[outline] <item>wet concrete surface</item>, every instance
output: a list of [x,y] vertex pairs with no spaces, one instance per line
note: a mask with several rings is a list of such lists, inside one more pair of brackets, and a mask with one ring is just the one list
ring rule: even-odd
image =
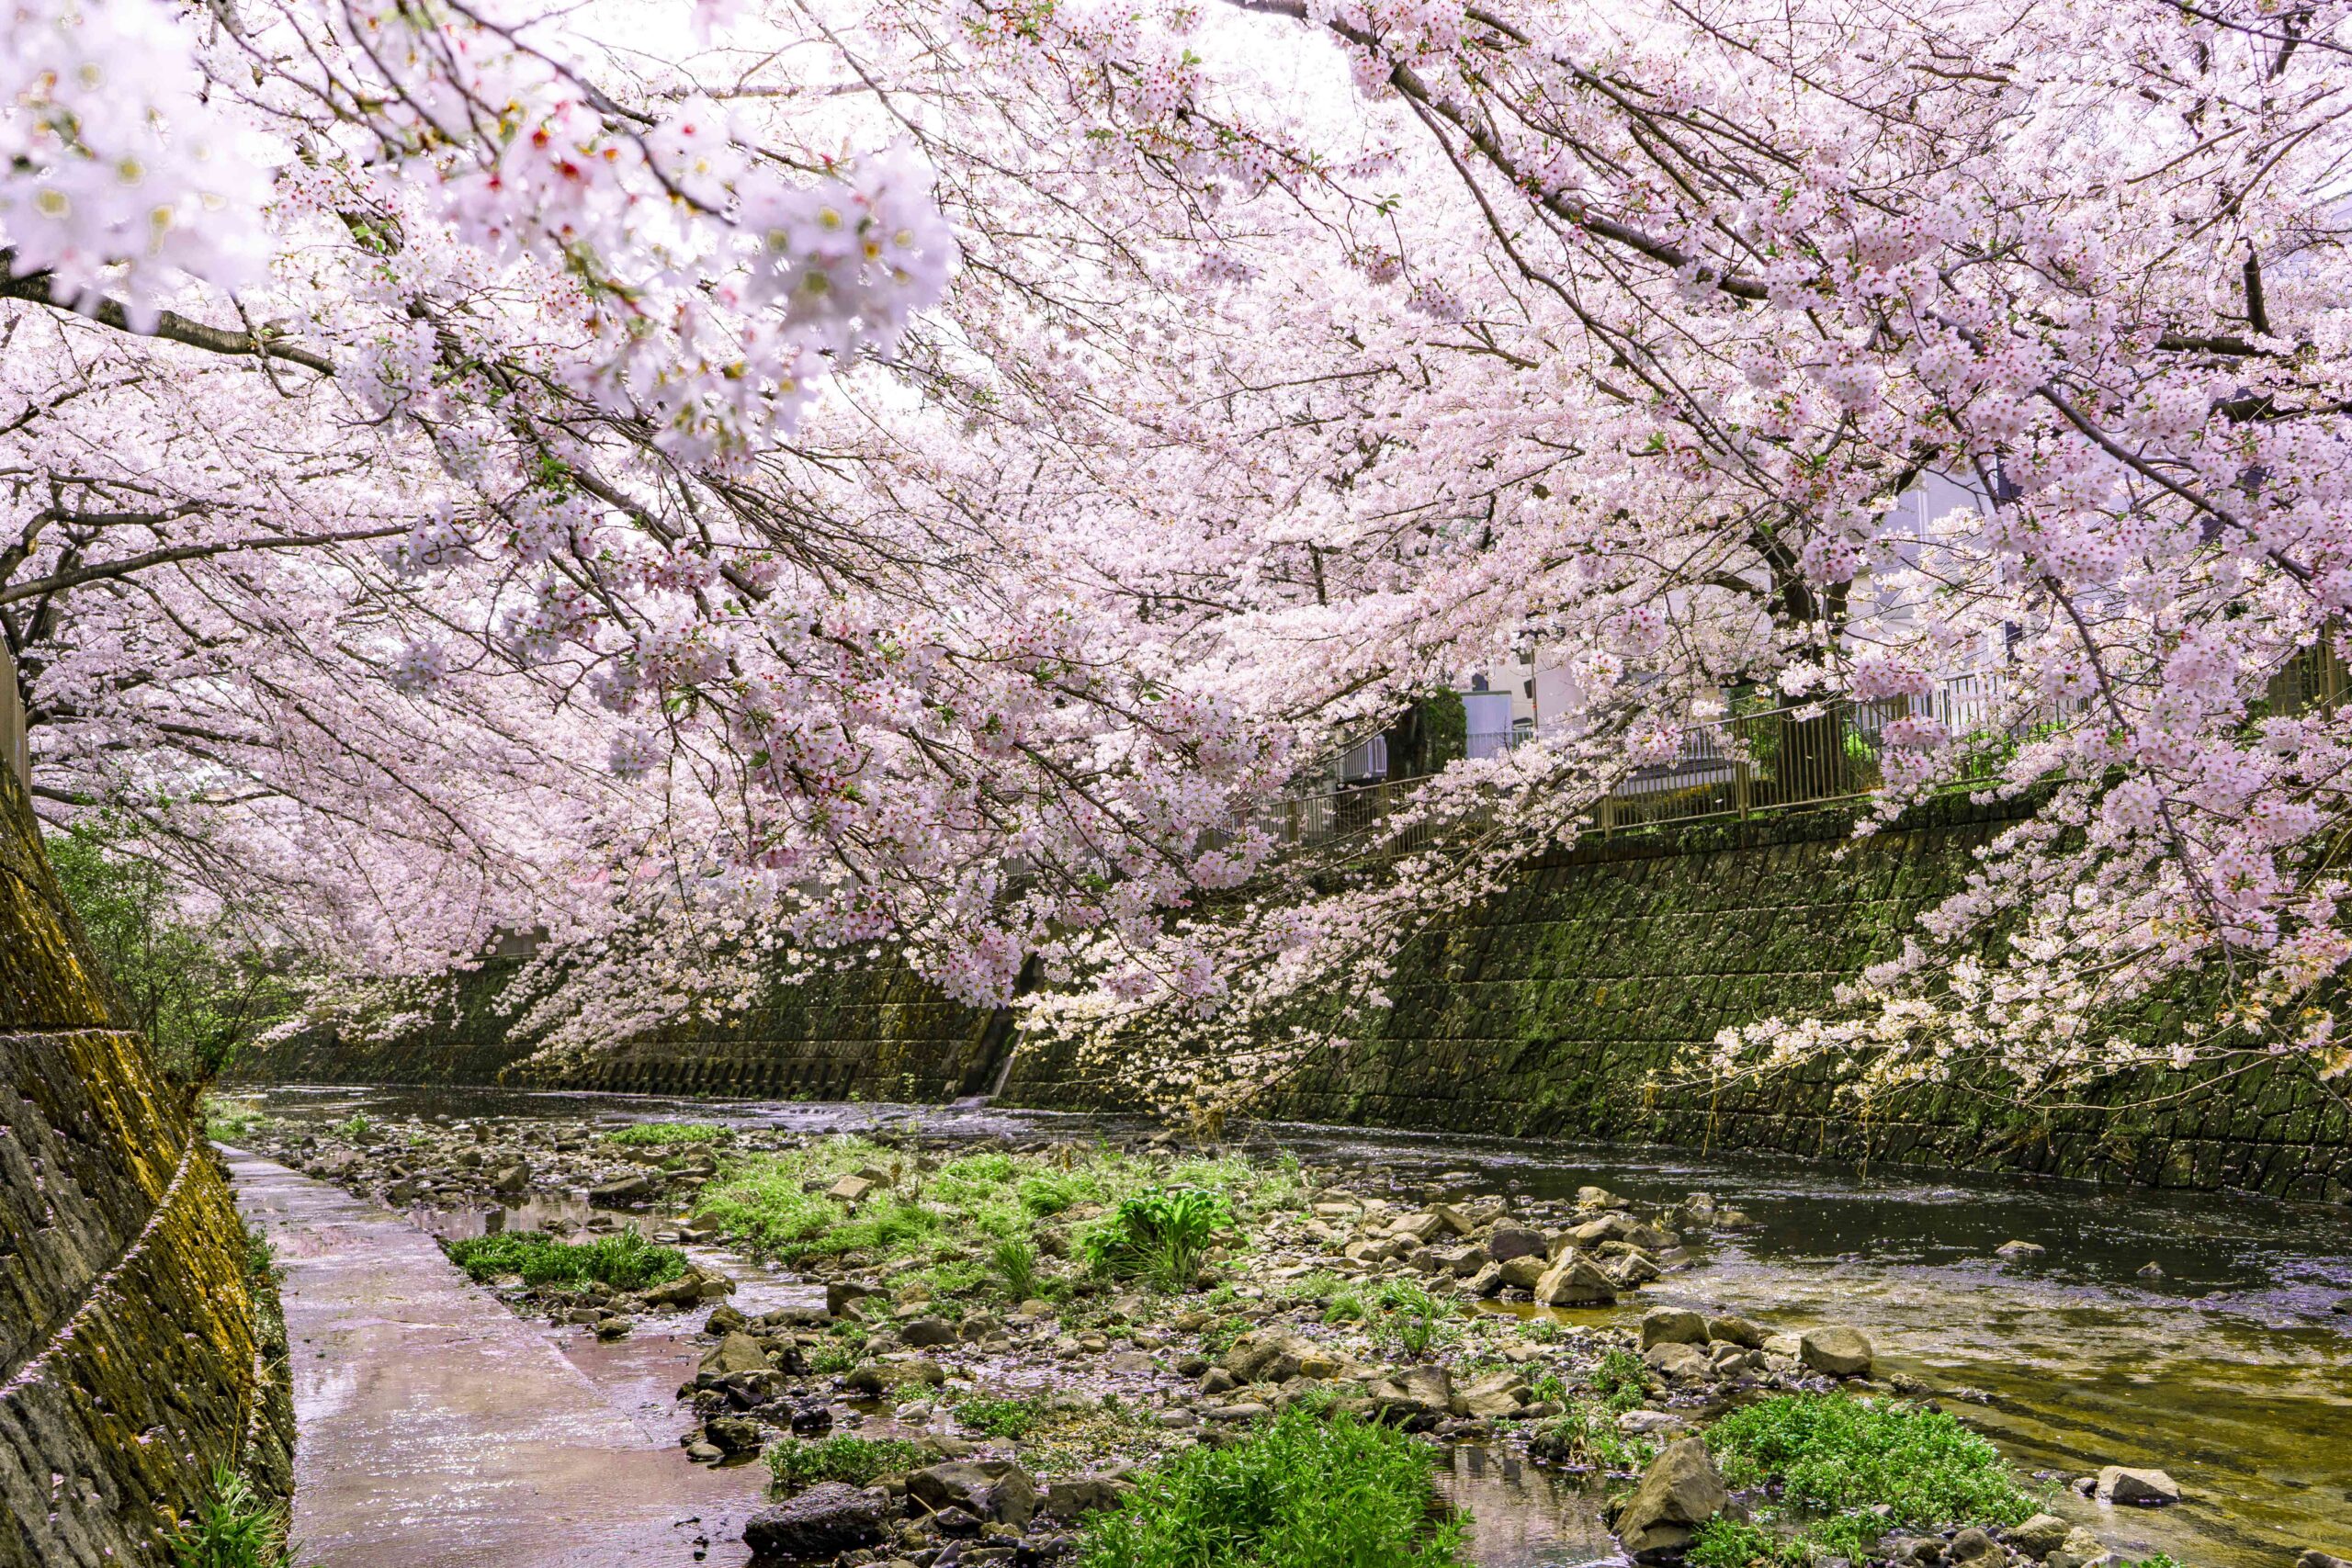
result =
[[[401,1217],[255,1156],[230,1155],[241,1207],[270,1235],[282,1269],[299,1432],[294,1529],[300,1562],[347,1568],[617,1568],[743,1563],[742,1522],[760,1506],[765,1473],[754,1466],[716,1471],[692,1465],[676,1441],[684,1423],[666,1396],[694,1368],[688,1316],[607,1348],[581,1333],[524,1320],[456,1271],[429,1235]],[[566,1352],[589,1358],[601,1379]]]

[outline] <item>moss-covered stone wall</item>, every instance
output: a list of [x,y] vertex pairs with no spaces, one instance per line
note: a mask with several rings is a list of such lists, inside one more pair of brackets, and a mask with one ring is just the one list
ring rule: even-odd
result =
[[[2168,1186],[2250,1189],[2294,1198],[2352,1201],[2352,1134],[2343,1100],[2287,1062],[2218,1078],[2142,1073],[2092,1086],[2080,1109],[2058,1110],[1986,1080],[1932,1089],[1857,1108],[1823,1070],[1724,1090],[1652,1088],[1681,1055],[1730,1026],[1830,1008],[1838,985],[1896,949],[1916,915],[1960,886],[1977,849],[2011,818],[2001,811],[1953,800],[1923,808],[1901,829],[1853,842],[1850,816],[1833,811],[1615,837],[1531,866],[1506,894],[1410,942],[1382,1014],[1346,1025],[1349,1051],[1310,1060],[1254,1109],[1301,1121],[1789,1153],[1852,1161],[2017,1169]],[[1131,1110],[1112,1053],[1088,1057],[1068,1046],[1015,1041],[1007,1017],[958,1007],[894,962],[775,989],[758,1008],[719,1025],[682,1024],[562,1065],[527,1061],[482,998],[504,977],[494,970],[469,978],[430,1025],[379,1044],[315,1035],[258,1060],[250,1070],[278,1081],[519,1083],[717,1096],[936,1100],[985,1091],[1003,1074],[1001,1103],[1052,1109]],[[2169,1018],[2159,1001],[2127,1026],[2161,1042]]]
[[[1976,850],[2011,818],[2000,811],[1949,801],[1922,810],[1914,824],[1856,843],[1843,812],[1707,825],[1596,842],[1530,868],[1502,897],[1419,935],[1402,955],[1385,1011],[1347,1025],[1351,1048],[1311,1059],[1257,1107],[1268,1115],[1311,1122],[1786,1153],[1850,1161],[2010,1169],[2177,1187],[2242,1188],[2301,1199],[2352,1202],[2352,1129],[2343,1099],[2284,1060],[2230,1074],[2132,1073],[2040,1101],[1989,1077],[1901,1094],[1862,1108],[1841,1097],[1827,1067],[1732,1088],[1675,1088],[1674,1061],[1728,1026],[1831,1009],[1838,985],[1897,950],[1915,916],[1961,886]],[[1069,1047],[1030,1048],[1016,1059],[1005,1088],[1008,1103],[1062,1108],[1124,1106],[1117,1080]],[[2168,1004],[2153,1001],[2126,1027],[2151,1040],[2165,1038]]]
[[368,1027],[318,1028],[247,1055],[237,1075],[249,1081],[433,1085],[488,1084],[672,1094],[835,1100],[945,1100],[987,1090],[1010,1041],[1011,1015],[957,1005],[900,962],[889,960],[773,985],[754,1006],[719,1020],[684,1019],[613,1046],[579,1055],[540,1059],[530,1043],[514,1038],[496,1004],[520,960],[493,960],[444,987],[424,1020],[390,1034]]
[[243,1472],[266,1499],[290,1489],[292,1416],[273,1283],[247,1275],[245,1236],[220,1166],[197,1131],[184,1091],[164,1080],[142,1037],[115,1028],[108,1000],[39,846],[28,801],[11,771],[0,766],[0,1568],[57,1568],[169,1562],[174,1528],[223,1469]]

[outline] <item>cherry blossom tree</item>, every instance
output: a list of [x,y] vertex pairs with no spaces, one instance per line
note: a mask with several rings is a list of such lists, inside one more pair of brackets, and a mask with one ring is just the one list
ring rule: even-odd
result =
[[[1579,831],[1614,781],[1673,750],[1724,686],[1762,682],[1792,702],[1920,703],[1946,675],[1997,667],[1999,709],[1961,734],[1921,706],[1889,725],[1877,823],[1946,787],[2018,796],[2021,823],[1835,1019],[1759,1021],[1709,1064],[1729,1071],[1847,1052],[1880,1084],[1989,1056],[2030,1076],[2115,1066],[2114,1010],[2195,970],[2215,988],[2177,1055],[2290,1051],[2344,1065],[2320,994],[2347,956],[2331,852],[2346,738],[2333,710],[2267,711],[2272,677],[2338,641],[2352,544],[2343,505],[2343,7],[2334,3],[1623,5],[820,3],[569,10],[301,0],[198,9],[18,0],[0,229],[10,257],[0,616],[29,674],[40,783],[59,808],[138,808],[179,863],[273,908],[345,961],[424,970],[531,922],[565,939],[573,984],[534,1020],[594,1040],[687,993],[735,996],[776,964],[839,962],[896,939],[959,998],[1001,1001],[1038,956],[1040,1026],[1172,1042],[1166,1077],[1249,1087],[1332,1040],[1281,1022],[1318,987],[1374,1008],[1402,938]],[[1452,769],[1415,799],[1412,852],[1382,869],[1275,854],[1261,807],[1316,757],[1467,671],[1532,653],[1574,664],[1587,707],[1536,747]],[[1928,473],[1984,498],[1909,536],[1884,519]]]

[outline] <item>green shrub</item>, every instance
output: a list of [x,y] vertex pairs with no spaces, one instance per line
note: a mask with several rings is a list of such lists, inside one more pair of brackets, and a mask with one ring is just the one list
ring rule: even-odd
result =
[[1141,1275],[1164,1291],[1191,1289],[1217,1234],[1234,1226],[1232,1209],[1223,1193],[1196,1187],[1156,1188],[1125,1199],[1105,1223],[1089,1233],[1083,1243],[1090,1261],[1099,1271],[1120,1275]]
[[578,1285],[594,1281],[620,1291],[640,1291],[679,1277],[686,1269],[686,1256],[677,1248],[654,1245],[634,1231],[624,1230],[583,1243],[568,1243],[537,1232],[505,1233],[442,1243],[451,1259],[477,1282],[487,1282],[503,1275],[519,1274],[526,1286]]
[[1460,1523],[1441,1517],[1432,1482],[1432,1450],[1394,1429],[1367,1426],[1341,1414],[1326,1424],[1305,1410],[1292,1409],[1230,1447],[1189,1449],[1144,1483],[1122,1509],[1092,1515],[1083,1529],[1078,1568],[1459,1568],[1462,1534]]
[[811,1371],[822,1375],[837,1375],[848,1371],[864,1359],[870,1331],[862,1324],[842,1322],[831,1325],[825,1339],[808,1350],[808,1357]]
[[772,1444],[764,1453],[775,1480],[781,1488],[796,1491],[829,1480],[863,1487],[881,1477],[922,1468],[933,1457],[915,1444],[899,1439],[870,1439],[841,1434],[820,1439],[796,1439]]
[[269,1125],[272,1120],[254,1102],[207,1094],[202,1102],[205,1134],[208,1139],[232,1144],[244,1141],[255,1132]]
[[729,1136],[729,1130],[711,1124],[668,1122],[651,1122],[632,1124],[610,1130],[602,1134],[605,1142],[624,1147],[660,1147],[711,1144]]
[[1701,1527],[1684,1559],[1690,1568],[1806,1568],[1826,1554],[1824,1548],[1804,1532],[1783,1538],[1758,1524],[1719,1515]]
[[1935,1530],[1956,1525],[2010,1526],[2031,1515],[2036,1506],[1992,1444],[1949,1415],[1909,1404],[1833,1395],[1792,1394],[1773,1397],[1732,1412],[1708,1430],[1705,1436],[1727,1483],[1736,1487],[1774,1486],[1787,1504],[1823,1517],[1805,1532],[1829,1552],[1860,1558],[1887,1528]]
[[214,1470],[209,1495],[195,1509],[190,1522],[174,1544],[174,1568],[284,1568],[289,1559],[285,1510],[264,1504],[243,1476],[222,1466]]
[[972,1395],[957,1402],[952,1406],[958,1421],[968,1429],[989,1436],[1016,1440],[1027,1438],[1044,1421],[1046,1403],[1040,1394],[1023,1397]]
[[84,925],[89,945],[121,1011],[124,1026],[146,1033],[167,1073],[179,1082],[200,1085],[209,1081],[261,1032],[290,1015],[300,1002],[305,982],[289,953],[276,949],[266,933],[268,920],[242,907],[226,907],[208,917],[194,917],[177,878],[152,854],[136,824],[108,810],[85,816],[64,831],[44,835],[45,848],[62,890]]

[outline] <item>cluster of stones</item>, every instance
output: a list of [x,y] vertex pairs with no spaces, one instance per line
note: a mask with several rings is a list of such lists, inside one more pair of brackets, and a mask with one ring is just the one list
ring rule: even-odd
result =
[[[634,1146],[613,1144],[573,1123],[537,1121],[498,1123],[484,1120],[370,1123],[359,1117],[356,1125],[307,1126],[276,1123],[254,1141],[260,1150],[302,1172],[356,1191],[369,1192],[393,1206],[468,1207],[518,1202],[536,1193],[584,1191],[593,1204],[617,1209],[686,1199],[717,1172],[717,1157],[709,1144]],[[783,1134],[736,1134],[729,1148],[783,1147],[793,1140]]]
[[[773,1444],[851,1430],[910,1440],[931,1463],[861,1488],[830,1481],[798,1491],[756,1517],[745,1537],[761,1557],[904,1568],[1046,1562],[1073,1549],[1081,1517],[1125,1495],[1136,1476],[1181,1445],[1236,1442],[1258,1420],[1301,1400],[1450,1441],[1524,1442],[1541,1458],[1545,1421],[1566,1408],[1537,1385],[1586,1386],[1609,1351],[1636,1354],[1645,1371],[1641,1404],[1615,1417],[1620,1432],[1662,1449],[1610,1518],[1629,1553],[1644,1562],[1673,1559],[1709,1518],[1747,1506],[1725,1488],[1696,1431],[1730,1402],[1761,1393],[1840,1387],[1929,1400],[1940,1393],[1901,1374],[1879,1381],[1871,1340],[1847,1325],[1780,1328],[1728,1314],[1658,1305],[1627,1326],[1549,1309],[1602,1307],[1689,1263],[1690,1237],[1750,1223],[1702,1192],[1649,1213],[1598,1187],[1560,1203],[1490,1195],[1437,1201],[1470,1181],[1467,1172],[1438,1175],[1419,1202],[1397,1202],[1393,1181],[1333,1170],[1300,1208],[1266,1215],[1248,1237],[1249,1280],[1210,1304],[1201,1295],[1120,1292],[1074,1273],[1064,1302],[939,1303],[922,1283],[892,1286],[888,1266],[853,1255],[808,1264],[824,1303],[749,1315],[721,1302],[703,1320],[706,1353],[679,1394],[692,1419],[681,1440],[696,1461],[746,1461]],[[518,1164],[531,1190],[558,1182],[605,1205],[690,1204],[710,1165],[707,1147],[622,1149],[557,1123],[492,1131],[476,1122],[353,1146],[334,1130],[310,1132],[287,1145],[307,1170],[386,1195],[413,1180],[420,1201],[464,1202],[505,1197]],[[2081,1528],[2044,1515],[1997,1535],[1975,1529],[1889,1540],[1881,1556],[1908,1568],[2096,1568],[2117,1560]],[[1458,1335],[1413,1358],[1380,1343],[1360,1324],[1326,1322],[1323,1300],[1286,1287],[1312,1273],[1369,1293],[1388,1279],[1411,1279],[1461,1308]],[[1078,1426],[1089,1446],[1023,1447],[961,1428],[955,1408],[980,1393],[1034,1399],[1050,1433]],[[699,1269],[656,1291],[603,1303],[573,1292],[560,1314],[601,1333],[621,1311],[712,1303],[729,1290],[725,1277]],[[909,1136],[904,1158],[811,1188],[854,1209],[975,1141]],[[2115,1503],[2162,1504],[2180,1492],[2164,1472],[2117,1468],[2076,1483]],[[1092,1212],[1083,1204],[1038,1227],[1039,1251],[1057,1258]],[[864,1348],[846,1370],[817,1372],[818,1352],[841,1353],[834,1326],[854,1319]],[[690,1216],[655,1236],[709,1241]],[[734,1147],[789,1145],[792,1134],[746,1134]],[[1131,1145],[1137,1154],[1174,1155],[1165,1135]],[[2314,1552],[2299,1568],[2352,1568]],[[1529,1315],[1554,1325],[1547,1337],[1523,1331]]]

